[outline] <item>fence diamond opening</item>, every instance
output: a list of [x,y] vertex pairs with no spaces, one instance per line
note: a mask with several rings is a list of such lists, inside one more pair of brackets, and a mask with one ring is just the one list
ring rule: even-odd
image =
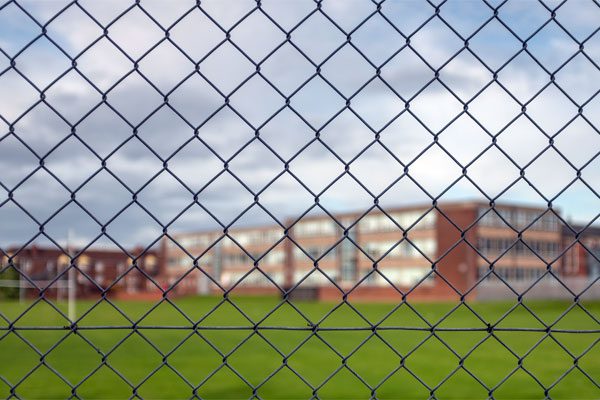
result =
[[530,1],[214,1],[10,1],[0,5],[0,209],[2,224],[0,239],[0,393],[6,397],[373,398],[517,397],[556,398],[594,398],[600,396],[599,244],[599,120],[600,4],[596,0]]

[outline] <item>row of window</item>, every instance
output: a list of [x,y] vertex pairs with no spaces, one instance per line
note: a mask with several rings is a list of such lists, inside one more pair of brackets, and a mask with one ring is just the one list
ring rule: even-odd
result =
[[[86,273],[94,272],[95,273],[103,273],[105,270],[105,263],[101,261],[97,261],[92,263],[76,263],[79,269]],[[52,261],[47,261],[45,265],[45,269],[48,274],[54,274],[65,269],[69,266],[68,263],[59,263]],[[15,263],[15,266],[21,270],[26,273],[32,273],[33,262],[29,259],[24,259]],[[124,270],[124,263],[117,263],[117,270],[120,272]],[[4,268],[1,262],[0,264],[0,268]]]
[[[200,247],[206,248],[212,244],[216,238],[209,234],[199,234],[195,235],[187,235],[174,238],[180,246],[187,249],[191,248]],[[168,243],[168,247],[173,248],[179,247],[175,242],[169,241]]]
[[420,282],[426,283],[430,283],[434,280],[434,275],[429,268],[415,267],[407,267],[403,268],[397,267],[389,267],[380,271],[384,276],[380,274],[371,274],[364,283],[374,286],[389,286],[390,282],[397,287],[412,287]]
[[[225,265],[248,265],[253,263],[252,259],[244,253],[229,253],[221,255],[221,263]],[[281,250],[271,250],[259,261],[263,265],[267,265],[282,264],[285,259],[285,253]],[[191,268],[192,264],[192,259],[185,255],[178,257],[169,257],[167,261],[168,267],[173,268],[182,267]],[[211,254],[205,254],[201,259],[201,264],[211,264],[214,258]],[[260,253],[253,256],[259,257]]]
[[[424,210],[397,212],[389,213],[389,217],[383,213],[364,216],[358,223],[359,231],[367,233],[396,231],[400,225],[404,230],[418,221],[412,229],[429,229],[434,227],[437,216],[435,212],[430,212],[423,216]],[[502,219],[506,220],[510,225],[520,230],[539,217],[539,211],[500,208],[492,210],[482,207],[479,211],[479,216],[483,216],[478,223],[483,226],[494,227],[506,227]],[[294,235],[298,237],[335,236],[340,228],[333,220],[326,218],[317,220],[299,221],[293,228]],[[270,243],[274,243],[282,237],[283,233],[280,229],[268,229],[266,230],[251,230],[232,234],[237,242],[242,245],[248,245]],[[200,234],[188,235],[177,238],[177,242],[184,248],[208,247],[218,238],[213,233]],[[558,218],[553,213],[546,213],[533,224],[531,229],[549,231],[558,231],[560,227]],[[224,237],[221,244],[226,247],[235,245],[229,237]],[[176,247],[175,243],[169,241],[169,247]]]
[[538,220],[528,229],[547,231],[558,231],[560,228],[559,219],[553,213],[546,213],[538,219],[540,211],[536,211],[519,209],[498,209],[490,210],[486,208],[479,208],[479,216],[484,216],[479,220],[478,224],[482,226],[495,227],[507,227],[503,219],[510,225],[517,229],[522,229],[529,225],[534,220]]
[[[272,285],[271,281],[264,275],[259,272],[255,272],[246,276],[239,284],[241,286],[267,286]],[[225,286],[233,285],[240,281],[246,274],[246,272],[224,272],[221,278],[221,284]],[[265,272],[269,278],[277,284],[281,286],[284,284],[284,274],[280,272],[270,272]]]
[[380,232],[397,231],[399,225],[402,229],[406,229],[410,227],[417,221],[416,225],[410,229],[430,229],[434,227],[436,219],[436,213],[430,212],[423,216],[423,215],[426,210],[422,210],[418,211],[389,213],[391,220],[386,214],[367,215],[359,221],[359,228],[361,232],[371,233],[374,232]]
[[[397,231],[399,228],[406,229],[415,224],[411,229],[430,229],[434,227],[436,220],[436,213],[430,212],[424,216],[425,210],[417,210],[415,211],[397,212],[389,213],[389,216],[382,213],[368,215],[359,220],[358,225],[358,229],[363,233],[384,232]],[[310,221],[301,221],[294,226],[294,234],[298,237],[321,236],[330,236],[335,235],[339,227],[333,220],[327,219]]]
[[[240,232],[231,233],[231,235],[239,244],[243,246],[247,245],[268,244],[274,243],[280,239],[283,235],[283,231],[280,229],[270,229],[268,230],[254,230],[250,231]],[[226,237],[223,241],[223,246],[233,245],[233,242]]]
[[[383,278],[380,274],[372,274],[367,278],[363,284],[373,286],[387,286],[390,282],[399,287],[410,287],[425,279],[425,281],[431,281],[433,277],[428,268],[416,267],[391,267],[385,269],[384,273],[387,280]],[[305,279],[310,270],[295,270],[293,278],[295,283],[303,280],[303,285],[318,286],[325,286],[331,284],[330,280],[337,282],[356,282],[359,278],[355,269],[352,274],[345,274],[337,269],[323,269],[323,271],[328,277],[317,271],[313,272]],[[261,273],[254,272],[245,277],[241,285],[261,286],[270,284],[269,280]],[[248,272],[244,271],[225,271],[220,278],[222,285],[232,285],[239,281]],[[284,273],[280,271],[267,271],[266,274],[279,285],[283,285],[285,278]]]
[[[303,281],[302,285],[315,285],[317,286],[326,285],[331,282],[326,276],[319,272],[316,271],[311,274]],[[338,281],[339,275],[339,271],[336,269],[322,269],[325,274],[333,281]],[[294,282],[298,282],[304,278],[310,271],[308,270],[296,270],[294,273]]]
[[[279,229],[268,229],[266,230],[252,230],[240,232],[232,232],[230,233],[234,240],[243,246],[269,243],[273,243],[280,239],[283,235],[283,231]],[[205,248],[211,246],[223,234],[214,234],[207,233],[203,234],[192,234],[174,238],[180,246],[187,249],[190,248],[200,247]],[[233,240],[225,236],[219,241],[223,247],[231,247],[236,246]],[[172,248],[178,247],[175,242],[169,241],[168,246]]]
[[[98,284],[102,285],[106,283],[104,274],[106,271],[105,264],[101,261],[97,261],[91,263],[87,262],[78,264],[78,268],[88,275],[91,275],[92,279]],[[45,271],[50,278],[69,267],[68,264],[59,262],[47,261],[45,265]],[[30,259],[24,259],[17,262],[15,266],[23,271],[24,273],[29,274],[33,272],[32,270],[33,264]],[[77,282],[82,285],[87,285],[92,283],[82,274],[77,274]],[[125,263],[119,262],[116,266],[118,275],[122,274],[125,270]]]
[[[433,238],[429,239],[416,239],[412,241],[413,245],[406,241],[400,243],[387,253],[386,257],[394,257],[417,258],[422,257],[421,251],[429,257],[434,257],[437,249],[436,241]],[[306,253],[315,259],[328,260],[333,260],[338,258],[338,248],[331,249],[330,245],[319,246],[313,245],[304,247],[305,252],[296,247],[294,249],[294,258],[301,260],[306,260]],[[374,259],[378,259],[391,249],[397,243],[393,241],[378,241],[376,242],[367,242],[363,247],[364,251]],[[354,247],[352,244],[352,256],[354,256]]]
[[[505,280],[516,281],[532,281],[537,279],[546,273],[546,269],[515,267],[495,267],[494,270],[496,274]],[[478,278],[481,278],[489,273],[489,267],[483,266],[478,268]],[[497,276],[491,273],[485,280],[498,280]]]
[[484,255],[497,255],[503,253],[508,249],[510,249],[507,254],[519,256],[535,256],[535,253],[546,258],[550,258],[558,256],[560,247],[558,242],[554,241],[530,240],[526,240],[527,246],[523,242],[519,241],[515,244],[515,240],[510,238],[479,238],[478,243],[478,248]]
[[317,259],[322,256],[324,257],[320,260],[331,260],[336,259],[336,248],[329,250],[331,246],[324,245],[326,246],[303,246],[304,252],[298,247],[294,247],[294,258],[301,260],[307,260],[306,254],[310,255],[313,259]]
[[[387,254],[386,257],[395,257],[418,258],[423,257],[421,252],[431,258],[435,256],[437,249],[437,243],[435,239],[431,238],[429,239],[418,239],[412,240],[413,245],[406,241],[402,241]],[[393,241],[380,241],[376,242],[367,242],[363,247],[366,253],[370,255],[372,258],[377,259],[385,254],[397,243]]]
[[293,231],[294,235],[298,237],[323,236],[331,236],[335,235],[338,227],[333,220],[327,219],[320,220],[302,221],[293,226]]
[[[167,259],[167,268],[176,268],[180,267],[191,268],[192,266],[192,259],[186,255],[177,257],[173,256]],[[209,254],[205,254],[201,259],[202,263],[205,264],[211,263],[213,257]]]
[[[385,275],[385,278],[378,273],[373,273],[361,284],[373,286],[388,286],[390,282],[399,287],[409,287],[413,286],[422,280],[427,281],[432,281],[434,277],[429,268],[415,267],[388,267],[381,273]],[[358,275],[359,272],[349,266],[346,270],[342,269],[341,273],[336,269],[322,269],[333,282],[349,282],[354,283],[361,279]],[[330,284],[330,280],[320,272],[315,271],[304,280],[302,284],[315,285],[319,286]],[[294,281],[298,282],[308,274],[310,270],[294,271]],[[362,275],[366,274],[366,270]]]
[[[222,254],[222,264],[227,265],[232,265],[249,264],[253,263],[252,259],[244,253],[234,253],[230,254]],[[285,260],[285,253],[280,250],[270,250],[259,262],[260,264],[265,265],[282,264]],[[260,257],[261,254],[252,254],[256,258]]]
[[[401,257],[408,258],[421,258],[423,253],[430,258],[435,256],[437,249],[437,245],[435,239],[432,238],[428,239],[416,239],[412,241],[413,245],[406,241],[401,242],[385,256],[389,258]],[[304,253],[300,248],[294,247],[294,258],[298,260],[307,260],[306,254],[310,255],[313,259],[328,260],[334,260],[338,258],[338,248],[331,249],[330,245],[312,245],[304,247]],[[379,241],[377,242],[367,242],[363,247],[366,253],[375,259],[380,258],[397,243],[393,241]],[[222,264],[227,265],[240,265],[252,263],[252,260],[244,253],[236,253],[222,254],[221,259]],[[260,260],[261,264],[283,264],[285,261],[285,252],[282,250],[271,250]],[[169,267],[191,266],[191,260],[186,256],[180,257],[169,257],[168,262]],[[205,254],[202,258],[202,263],[211,263],[213,258],[211,254]],[[354,258],[354,245],[348,242],[352,247],[351,253]],[[260,255],[256,253],[256,258]]]

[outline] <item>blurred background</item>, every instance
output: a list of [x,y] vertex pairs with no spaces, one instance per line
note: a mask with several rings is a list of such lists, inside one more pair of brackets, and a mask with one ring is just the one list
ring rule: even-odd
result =
[[[143,385],[151,396],[180,397],[212,385],[206,397],[252,397],[259,389],[278,397],[286,387],[301,397],[312,396],[337,378],[330,395],[347,398],[362,389],[370,397],[400,372],[411,382],[379,391],[390,396],[435,396],[439,388],[459,397],[493,396],[495,389],[509,387],[508,397],[549,396],[599,397],[598,337],[600,284],[600,130],[600,5],[596,0],[539,1],[451,0],[447,1],[155,0],[19,0],[0,3],[0,328],[0,388],[0,393],[59,398],[87,386],[91,397],[135,395]],[[376,336],[379,367],[360,360],[349,367],[345,363]],[[492,332],[495,327],[540,334],[518,351],[520,337],[504,338]],[[90,330],[58,356],[54,349],[85,325]],[[196,340],[176,368],[168,362],[191,337]],[[436,328],[461,331],[462,340],[437,337]],[[373,332],[354,341],[341,332],[345,329]],[[384,323],[394,332],[388,340],[374,332]],[[315,327],[325,326],[343,336],[319,336]],[[57,329],[43,338],[26,337],[24,326],[35,333]],[[215,364],[198,376],[197,358]],[[149,344],[159,356],[158,365],[146,360]],[[126,337],[105,333],[106,325],[129,332]],[[304,349],[308,352],[290,368],[286,360]],[[445,373],[429,368],[433,358],[448,367]],[[259,326],[276,327],[273,337],[261,336]],[[291,375],[266,390],[280,370]],[[80,372],[72,361],[77,354],[88,363]],[[217,331],[232,325],[255,330],[247,332]],[[9,369],[16,351],[29,354]],[[199,333],[198,326],[218,332],[221,338]],[[234,353],[241,360],[236,369],[226,362]],[[309,336],[293,341],[290,327]],[[254,339],[244,359],[237,350]],[[125,386],[124,393],[107,384],[112,379]],[[140,365],[127,364],[125,355],[134,354]],[[248,361],[263,355],[264,369]],[[507,369],[485,369],[507,360]],[[137,371],[135,378],[121,376],[119,371]],[[56,363],[44,364],[44,357],[53,355]],[[181,337],[176,326],[192,331]],[[176,376],[158,378],[167,369]],[[282,350],[288,340],[298,346]],[[169,331],[157,335],[152,326]],[[130,344],[129,336],[146,344]],[[312,372],[323,375],[303,381]],[[466,339],[472,329],[478,338]]]

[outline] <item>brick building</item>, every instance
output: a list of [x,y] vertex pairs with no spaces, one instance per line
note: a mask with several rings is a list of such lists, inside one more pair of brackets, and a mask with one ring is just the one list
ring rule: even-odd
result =
[[[84,251],[72,262],[77,268],[74,274],[77,297],[90,297],[99,296],[104,289],[108,289],[111,296],[135,297],[140,294],[146,295],[153,292],[161,292],[147,280],[142,271],[149,276],[158,277],[161,263],[158,254],[154,251],[148,251],[138,257],[135,261],[136,268],[130,269],[134,260],[122,251],[90,248]],[[42,247],[33,245],[20,249],[14,247],[7,250],[5,255],[0,258],[0,269],[12,264],[41,288],[46,286],[58,276],[60,281],[64,283],[68,281],[68,273],[63,273],[70,264],[71,260],[64,252],[55,247]],[[59,298],[66,298],[67,294],[66,285],[50,285],[49,289],[45,291],[46,295]],[[25,295],[31,297],[37,297],[41,291],[32,286],[26,290]],[[135,257],[141,253],[141,249],[133,249],[130,253]],[[117,283],[113,284],[116,278],[125,274]],[[78,254],[79,250],[73,249],[72,254]]]
[[[163,239],[159,249],[149,251],[135,260],[138,268],[133,268],[114,284],[115,280],[131,268],[133,260],[119,250],[88,249],[76,258],[75,264],[81,271],[76,273],[78,297],[98,296],[103,288],[110,288],[109,295],[124,298],[158,298],[163,294],[144,274],[150,276],[163,288],[171,288],[168,295],[222,294],[225,289],[241,294],[279,294],[294,287],[293,296],[339,301],[343,292],[349,292],[349,299],[372,300],[398,300],[405,294],[414,299],[437,300],[458,299],[457,291],[481,299],[514,295],[502,281],[506,281],[518,291],[525,291],[533,282],[548,282],[546,286],[536,283],[540,292],[554,290],[550,279],[544,277],[549,263],[553,272],[562,278],[577,279],[577,287],[582,289],[600,274],[600,227],[565,226],[556,215],[546,209],[497,203],[494,208],[483,202],[440,203],[436,209],[423,205],[356,213],[309,215],[284,221],[289,233],[286,237],[284,227],[274,225],[229,229],[225,237],[222,231],[176,233]],[[52,280],[69,266],[69,258],[58,249],[31,246],[21,250],[9,249],[14,264],[32,279],[42,282]],[[66,289],[51,289],[46,292],[53,296],[66,296]],[[28,296],[38,295],[37,290],[28,289]],[[142,249],[133,249],[131,254],[140,254]],[[7,256],[2,258],[2,266],[8,262]]]
[[[241,293],[278,293],[283,288],[297,287],[294,292],[318,299],[341,299],[341,290],[350,291],[350,297],[365,300],[400,298],[404,292],[415,298],[436,300],[458,298],[455,289],[463,293],[470,290],[477,282],[482,281],[469,295],[476,296],[489,287],[502,285],[501,280],[489,274],[490,264],[501,278],[512,283],[532,283],[545,273],[549,262],[558,274],[564,271],[563,260],[558,258],[564,246],[563,225],[557,216],[545,208],[498,204],[493,209],[484,202],[441,203],[436,210],[424,205],[371,211],[365,215],[358,213],[335,214],[335,220],[327,215],[305,216],[298,221],[288,219],[289,235],[285,237],[283,227],[274,226],[228,230],[229,237],[223,237],[223,232],[203,232],[174,234],[175,242],[165,239],[162,246],[165,256],[164,277],[168,285],[178,282],[174,290],[176,294],[222,293],[222,289],[232,289]],[[255,263],[250,256],[257,260],[256,265],[263,273],[251,269]]]
[[[278,285],[283,285],[289,244],[284,241],[279,242],[283,236],[283,229],[274,225],[254,228],[229,230],[228,237],[223,237],[223,232],[205,232],[178,234],[173,235],[175,242],[168,239],[163,240],[161,247],[165,262],[163,280],[169,286],[176,284],[174,291],[177,294],[206,294],[231,288],[243,277],[242,284],[237,285],[238,289],[248,294],[258,294],[275,293],[279,290],[270,282],[269,278]],[[248,273],[254,262],[250,256],[257,258],[263,256],[258,262],[264,274],[257,272]]]
[[585,277],[591,279],[595,279],[600,277],[600,250],[600,227],[594,226],[586,227],[578,225],[574,225],[572,230],[567,227],[563,227],[563,248],[568,248],[563,258],[561,273],[563,276],[576,277]]

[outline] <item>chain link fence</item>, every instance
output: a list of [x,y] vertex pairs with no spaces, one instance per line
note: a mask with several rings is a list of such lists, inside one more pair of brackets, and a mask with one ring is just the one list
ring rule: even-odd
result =
[[0,218],[2,226],[0,278],[0,393],[9,398],[45,397],[334,398],[416,398],[474,397],[597,398],[600,394],[598,278],[599,154],[600,5],[596,0],[530,1],[191,1],[10,1],[0,5]]

